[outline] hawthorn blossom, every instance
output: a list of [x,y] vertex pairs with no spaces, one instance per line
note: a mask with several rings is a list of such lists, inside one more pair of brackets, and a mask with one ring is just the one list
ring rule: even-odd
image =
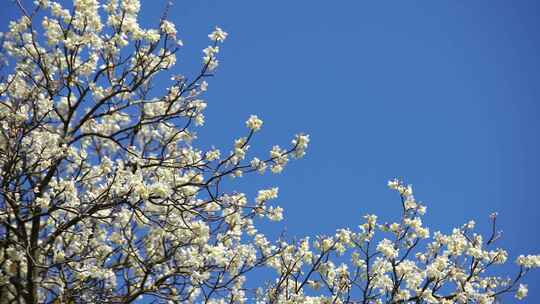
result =
[[254,132],[258,131],[261,127],[263,123],[264,122],[255,115],[251,115],[249,119],[246,122],[246,126],[251,130]]
[[377,246],[377,250],[381,252],[384,256],[391,259],[395,259],[398,255],[398,250],[395,249],[394,246],[393,242],[387,239],[383,239]]
[[528,294],[528,290],[527,285],[521,284],[520,283],[517,291],[515,297],[520,300],[524,299],[527,295]]
[[220,27],[215,27],[215,30],[210,34],[209,35],[210,40],[218,42],[222,42],[227,38],[228,34],[229,33],[224,32]]

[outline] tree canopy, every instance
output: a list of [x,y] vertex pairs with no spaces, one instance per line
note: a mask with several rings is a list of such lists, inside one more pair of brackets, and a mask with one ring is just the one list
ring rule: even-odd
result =
[[[423,227],[422,218],[427,208],[414,198],[412,186],[397,178],[388,182],[389,188],[397,193],[397,218],[393,223],[379,222],[376,215],[366,215],[358,230],[339,229],[334,235],[289,239],[285,236],[272,240],[256,227],[261,220],[282,221],[284,209],[271,203],[278,195],[278,188],[260,189],[256,198],[230,189],[222,181],[226,178],[247,178],[253,174],[276,174],[283,171],[289,160],[304,157],[310,136],[299,132],[286,147],[274,145],[267,155],[250,156],[248,152],[264,122],[254,114],[245,121],[246,133],[231,138],[231,149],[197,149],[195,129],[204,125],[205,93],[217,68],[219,51],[228,34],[217,26],[209,35],[209,44],[202,52],[201,69],[191,77],[175,72],[176,54],[182,45],[173,23],[166,20],[166,10],[154,29],[142,29],[136,18],[141,8],[138,0],[77,0],[65,7],[55,1],[39,0],[31,9],[18,2],[22,17],[12,22],[3,37],[2,73],[0,77],[0,297],[3,303],[128,303],[140,301],[166,303],[496,303],[506,293],[522,300],[529,292],[521,280],[529,270],[540,266],[540,255],[521,255],[516,261],[516,273],[510,277],[498,276],[490,268],[507,262],[508,253],[495,245],[500,236],[496,226],[497,214],[491,214],[492,234],[485,236],[475,233],[472,220],[446,234]],[[255,287],[249,284],[250,273],[258,267],[273,270],[266,283]],[[167,89],[161,92],[153,84],[167,74]]]

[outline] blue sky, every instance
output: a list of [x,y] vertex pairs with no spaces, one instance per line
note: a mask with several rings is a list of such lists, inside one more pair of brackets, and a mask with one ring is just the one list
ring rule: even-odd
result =
[[[280,186],[279,204],[285,208],[285,220],[282,224],[265,226],[273,232],[286,228],[288,234],[298,236],[332,232],[339,227],[356,227],[365,213],[375,213],[388,221],[398,216],[398,199],[386,186],[386,180],[400,175],[415,186],[417,198],[429,205],[425,223],[433,230],[448,232],[453,227],[474,218],[481,227],[486,228],[489,214],[498,210],[500,227],[504,234],[500,245],[509,249],[512,261],[519,253],[540,253],[539,223],[540,143],[540,48],[539,23],[540,1],[510,1],[234,1],[201,0],[197,1],[177,1],[169,14],[186,46],[179,57],[177,72],[195,74],[199,66],[201,49],[207,45],[207,35],[216,24],[230,34],[220,53],[221,64],[216,77],[210,80],[206,127],[199,130],[201,144],[226,148],[245,131],[244,121],[252,113],[266,121],[252,150],[266,154],[273,143],[287,144],[296,132],[310,133],[312,141],[306,157],[289,165],[281,176],[250,177],[236,186],[253,194],[261,187]],[[155,25],[166,2],[142,0],[143,24]],[[540,272],[535,272],[526,281],[531,289],[527,304],[540,302]],[[13,16],[16,9],[12,6],[0,12],[1,18]]]
[[[196,57],[211,25],[220,25],[231,34],[222,48],[222,66],[210,84],[207,126],[199,135],[221,146],[230,146],[230,138],[243,130],[243,122],[252,112],[266,121],[259,136],[261,151],[265,151],[274,143],[285,143],[294,132],[302,131],[311,134],[312,144],[305,159],[292,163],[280,177],[250,179],[247,189],[272,185],[280,186],[280,203],[286,210],[283,225],[270,226],[279,231],[285,225],[289,235],[329,233],[340,227],[356,227],[364,213],[375,213],[388,221],[398,215],[398,199],[386,186],[386,181],[393,176],[402,176],[415,186],[417,197],[429,205],[425,221],[430,228],[447,232],[457,225],[474,218],[481,229],[488,228],[488,214],[498,210],[503,237],[499,245],[509,249],[512,261],[521,252],[540,253],[538,192],[540,161],[540,104],[540,39],[538,35],[540,3],[536,1],[217,1],[177,2],[171,14],[186,44],[186,65]],[[531,290],[527,303],[540,303],[540,273],[531,273],[527,280]],[[157,12],[144,11],[148,16]]]

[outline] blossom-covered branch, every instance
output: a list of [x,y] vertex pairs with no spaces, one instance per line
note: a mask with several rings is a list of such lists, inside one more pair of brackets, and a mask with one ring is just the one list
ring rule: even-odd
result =
[[247,121],[248,135],[236,140],[230,154],[222,156],[219,150],[201,151],[191,144],[196,137],[193,127],[203,125],[206,103],[201,97],[209,86],[205,79],[213,74],[218,65],[219,44],[225,41],[228,34],[218,27],[209,35],[210,45],[204,49],[200,72],[193,77],[172,74],[170,85],[161,96],[152,83],[158,74],[167,73],[175,65],[177,54],[182,45],[173,23],[162,18],[156,29],[142,29],[136,20],[141,5],[135,0],[109,1],[102,6],[95,0],[79,0],[68,9],[53,1],[40,1],[31,14],[21,5],[22,17],[10,24],[3,46],[15,64],[0,86],[0,189],[0,263],[2,270],[0,281],[0,297],[14,303],[132,302],[144,295],[179,302],[219,298],[242,298],[243,273],[263,264],[282,249],[278,246],[255,245],[264,238],[257,232],[252,219],[261,216],[276,220],[281,219],[282,208],[265,205],[274,195],[262,196],[252,203],[243,193],[229,192],[221,187],[222,178],[257,171],[263,173],[268,165],[275,173],[281,171],[291,155],[302,156],[309,140],[306,135],[297,135],[290,149],[274,148],[267,158],[245,160],[253,136],[263,122],[254,116]]
[[442,304],[459,303],[496,303],[504,294],[513,293],[517,299],[523,299],[529,290],[520,281],[530,269],[540,267],[540,255],[519,256],[516,261],[518,268],[514,277],[497,277],[490,271],[494,266],[506,263],[509,254],[504,250],[493,246],[497,234],[495,228],[496,214],[491,215],[493,234],[486,240],[479,234],[473,232],[475,222],[471,221],[455,229],[449,235],[438,232],[431,234],[430,230],[422,225],[421,217],[425,214],[427,208],[414,198],[412,187],[395,178],[388,183],[389,187],[400,194],[402,212],[399,220],[391,223],[379,223],[376,215],[366,215],[358,233],[347,229],[339,229],[333,236],[319,236],[314,242],[304,238],[297,244],[284,244],[284,250],[270,260],[269,265],[276,269],[279,278],[264,292],[259,293],[260,303],[438,303]]

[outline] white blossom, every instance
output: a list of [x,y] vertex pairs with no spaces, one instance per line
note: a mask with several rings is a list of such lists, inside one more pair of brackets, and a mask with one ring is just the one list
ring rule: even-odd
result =
[[229,33],[224,32],[221,28],[217,27],[215,27],[215,29],[208,37],[213,41],[222,42],[227,38],[228,34]]
[[261,127],[263,123],[264,122],[255,115],[251,115],[249,119],[246,122],[246,126],[251,130],[254,132],[258,131]]
[[519,284],[519,287],[516,293],[515,297],[520,300],[524,299],[527,295],[528,294],[528,290],[527,285],[521,284]]

